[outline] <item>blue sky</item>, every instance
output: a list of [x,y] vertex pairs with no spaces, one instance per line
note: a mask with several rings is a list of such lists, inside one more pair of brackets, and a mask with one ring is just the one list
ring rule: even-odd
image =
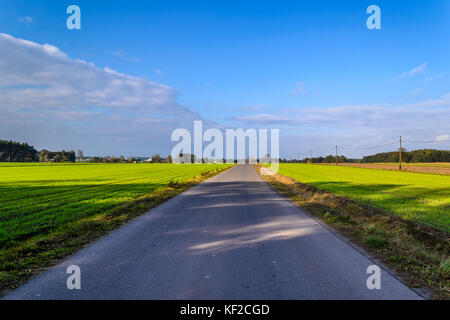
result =
[[[223,127],[261,128],[281,128],[281,157],[306,156],[311,148],[319,154],[340,145],[348,156],[360,156],[368,153],[365,148],[390,142],[402,135],[411,140],[449,140],[450,98],[450,5],[447,1],[151,1],[1,1],[0,6],[0,33],[39,44],[51,44],[72,59],[92,62],[99,70],[106,68],[166,87],[165,101],[174,107],[173,113],[164,114],[169,108],[151,109],[163,129],[163,119],[188,118],[180,110]],[[0,137],[30,141],[40,148],[80,148],[90,153],[137,155],[157,152],[168,154],[171,147],[168,131],[136,128],[132,132],[127,121],[122,121],[123,127],[101,120],[101,116],[133,118],[134,108],[111,109],[106,103],[75,103],[66,113],[45,126],[43,110],[50,112],[50,105],[38,107],[29,100],[16,109],[10,107],[3,115],[9,122],[0,129]],[[75,3],[81,8],[82,30],[66,30],[66,7]],[[376,3],[381,9],[382,30],[369,30],[366,26],[366,7]],[[93,139],[87,134],[93,125],[85,117],[71,122],[68,115],[89,117],[89,113],[96,113],[100,139]],[[20,117],[26,117],[33,128],[42,133],[35,135],[20,126]],[[446,143],[424,145],[411,143],[408,148],[430,147],[450,148]],[[2,94],[23,82],[3,82]],[[134,118],[142,118],[142,111],[136,111]],[[17,59],[10,63],[25,64]],[[10,95],[4,101],[13,101]],[[180,122],[172,125],[190,125]],[[43,80],[42,86],[50,85]],[[131,94],[125,90],[120,94]]]

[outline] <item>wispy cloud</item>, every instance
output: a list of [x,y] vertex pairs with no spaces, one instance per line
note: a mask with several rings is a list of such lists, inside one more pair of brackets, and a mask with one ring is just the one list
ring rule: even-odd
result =
[[420,74],[424,73],[426,68],[428,64],[428,62],[426,62],[414,68],[409,71],[405,72],[399,76],[397,77],[391,78],[391,81],[398,81],[402,79],[412,77],[418,74]]
[[421,94],[424,90],[424,88],[418,88],[414,90],[411,92],[411,95],[416,96]]
[[424,79],[424,81],[425,83],[433,81],[437,79],[438,79],[442,78],[446,76],[446,74],[437,74],[433,76],[429,76]]
[[448,134],[443,134],[438,136],[437,136],[435,140],[437,142],[450,141],[450,135]]
[[30,16],[24,16],[26,17],[21,17],[19,18],[19,22],[25,24],[30,24],[34,21],[32,17]]
[[[399,136],[403,136],[406,140],[426,140],[439,142],[438,148],[446,148],[450,139],[450,135],[441,133],[448,132],[448,119],[450,119],[450,96],[445,95],[438,99],[421,101],[415,104],[399,105],[384,104],[368,105],[356,105],[316,108],[279,109],[277,113],[262,113],[251,115],[235,117],[231,120],[240,121],[244,127],[266,127],[279,128],[282,137],[280,141],[283,153],[294,151],[304,154],[312,149],[315,156],[329,154],[336,144],[339,144],[339,150],[347,156],[356,157],[383,151],[391,151],[391,146],[377,149],[367,149],[397,140]],[[433,146],[433,143],[426,144],[406,143],[405,147],[409,149],[415,149]]]
[[121,50],[117,50],[119,51],[106,51],[106,53],[115,57],[120,60],[130,62],[139,62],[141,61],[139,58],[130,56],[125,52]]
[[158,75],[163,75],[164,73],[164,72],[158,69],[157,68],[154,72]]
[[309,95],[308,91],[305,88],[305,83],[303,82],[299,82],[294,86],[296,87],[292,90],[290,95],[293,96],[298,96],[300,95],[305,96]]
[[441,99],[425,100],[414,104],[400,105],[381,104],[375,105],[355,105],[319,108],[279,109],[279,113],[263,113],[232,118],[250,126],[278,126],[287,130],[294,129],[299,132],[303,130],[326,133],[337,131],[351,135],[359,135],[371,133],[375,136],[382,134],[388,136],[411,132],[411,135],[436,136],[448,127],[448,119],[450,119],[450,96],[444,95]]
[[238,110],[242,112],[255,111],[260,111],[265,110],[271,105],[267,104],[258,104],[260,105],[242,106],[237,108]]
[[257,115],[252,115],[232,117],[231,120],[235,120],[243,122],[250,123],[256,125],[279,124],[294,124],[297,120],[286,115],[268,114],[255,114]]

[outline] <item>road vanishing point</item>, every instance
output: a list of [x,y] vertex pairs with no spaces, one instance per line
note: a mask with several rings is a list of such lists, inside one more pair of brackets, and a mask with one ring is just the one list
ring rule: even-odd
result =
[[[423,299],[420,295],[403,283],[386,268],[381,266],[381,289],[369,290],[366,283],[369,276],[366,269],[372,265],[380,265],[362,250],[351,244],[280,195],[260,177],[251,165],[238,165],[182,193],[95,242],[6,295],[5,299],[227,299],[235,300],[296,299]],[[81,269],[81,289],[68,290],[67,285],[67,267],[75,264]]]

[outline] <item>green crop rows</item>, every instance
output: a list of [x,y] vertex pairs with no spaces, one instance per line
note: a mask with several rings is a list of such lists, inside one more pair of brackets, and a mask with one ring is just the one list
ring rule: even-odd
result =
[[214,164],[192,164],[186,165],[164,164],[66,164],[0,163],[0,247],[22,241],[39,234],[44,234],[50,230],[70,222],[85,218],[105,211],[134,200],[159,188],[165,187],[172,181],[184,181],[205,172],[214,170],[226,165]]
[[395,214],[405,219],[428,225],[450,233],[450,177],[445,175],[438,175],[419,173],[388,171],[373,169],[338,166],[311,165],[305,164],[280,164],[279,174],[291,177],[300,182],[312,185],[318,188],[332,193],[350,198],[359,202],[373,206]]

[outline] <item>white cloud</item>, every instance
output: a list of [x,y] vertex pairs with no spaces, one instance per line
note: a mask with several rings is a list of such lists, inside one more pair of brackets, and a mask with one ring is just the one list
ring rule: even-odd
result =
[[106,53],[115,57],[122,61],[135,62],[140,62],[140,59],[138,58],[129,56],[129,55],[122,50],[117,50],[119,51],[107,51]]
[[20,23],[29,24],[33,22],[33,18],[29,16],[24,16],[26,17],[20,17],[19,20]]
[[[160,147],[159,152],[170,152],[170,133],[173,128],[192,126],[192,120],[200,118],[198,114],[181,105],[176,102],[177,92],[169,86],[115,71],[108,68],[100,69],[92,63],[73,59],[56,47],[48,44],[41,45],[30,41],[19,39],[7,34],[0,34],[0,111],[0,137],[13,139],[18,137],[35,144],[39,147],[58,148],[68,141],[77,141],[78,145],[71,145],[72,148],[85,145],[92,151],[96,148],[105,152],[112,153],[108,148],[120,149],[119,145],[113,144],[125,135],[136,142],[122,146],[134,155],[140,151],[139,145],[148,148]],[[103,135],[108,143],[102,143],[97,135]],[[141,154],[148,154],[149,150],[141,150]],[[90,137],[77,139],[76,135]]]
[[164,74],[161,70],[157,69],[154,71],[157,75],[163,75]]
[[255,114],[257,115],[240,116],[234,117],[230,119],[249,123],[261,125],[270,124],[287,124],[296,123],[295,119],[292,119],[287,116],[283,115],[267,114]]
[[424,79],[424,82],[427,83],[435,80],[438,79],[446,77],[446,74],[437,74],[433,76],[429,76]]
[[448,119],[450,119],[450,96],[445,95],[440,99],[428,100],[414,104],[402,105],[379,104],[375,105],[357,105],[316,108],[281,109],[276,113],[262,113],[232,118],[249,126],[264,126],[277,127],[285,131],[291,131],[297,134],[307,134],[313,132],[328,135],[328,139],[335,139],[335,135],[347,136],[347,142],[354,141],[359,145],[364,145],[361,137],[365,137],[369,146],[369,142],[373,137],[384,136],[388,140],[402,135],[414,137],[414,140],[427,140],[448,128]]
[[268,104],[258,104],[260,105],[256,105],[242,106],[238,107],[237,110],[242,112],[249,111],[259,111],[266,110],[266,109],[271,106]]
[[448,134],[444,134],[437,136],[435,140],[437,142],[439,142],[450,141],[450,135]]
[[[261,113],[233,118],[247,127],[267,127],[280,129],[281,154],[290,157],[293,149],[296,156],[299,151],[302,158],[312,150],[315,156],[330,154],[335,145],[339,145],[339,152],[349,157],[358,157],[379,152],[394,151],[398,144],[390,144],[398,140],[400,135],[404,137],[404,147],[410,150],[429,148],[448,148],[449,134],[440,134],[448,129],[448,119],[450,119],[450,98],[444,106],[439,98],[434,106],[429,102],[415,105],[403,105],[395,106],[386,104],[374,105],[360,105],[319,108],[285,109],[275,113]],[[432,142],[426,143],[413,142],[422,140],[442,142],[438,145]]]
[[415,89],[415,90],[411,92],[411,95],[416,96],[421,94],[424,90],[424,88],[419,88]]
[[426,68],[428,64],[428,62],[426,62],[416,67],[409,71],[405,72],[399,76],[391,79],[393,81],[397,81],[402,79],[411,77],[415,75],[424,73]]
[[307,96],[309,94],[307,90],[306,91],[304,82],[298,82],[295,86],[295,87],[291,92],[291,96],[299,96],[297,95]]

